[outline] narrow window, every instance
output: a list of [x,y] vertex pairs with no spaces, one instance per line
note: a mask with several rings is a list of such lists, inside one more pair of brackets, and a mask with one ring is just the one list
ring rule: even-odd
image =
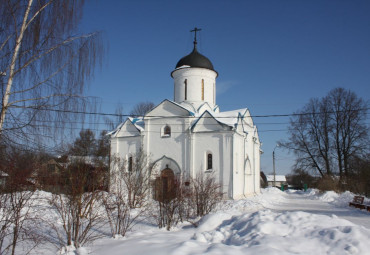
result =
[[204,79],[202,79],[202,101],[204,101]]
[[207,170],[208,170],[212,169],[213,165],[212,167],[212,154],[210,153],[208,154],[207,155]]
[[187,80],[186,78],[184,82],[185,86],[185,100],[187,100]]
[[215,105],[215,92],[216,94],[215,86],[215,82],[213,85],[213,102]]
[[133,167],[133,160],[132,156],[130,156],[128,162],[128,171],[131,172]]
[[171,130],[170,126],[166,125],[164,128],[164,133],[162,133],[166,136],[170,136],[171,134]]

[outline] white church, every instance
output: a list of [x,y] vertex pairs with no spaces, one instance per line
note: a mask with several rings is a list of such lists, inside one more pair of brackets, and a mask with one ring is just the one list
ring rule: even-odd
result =
[[152,172],[158,175],[173,176],[186,182],[195,177],[200,173],[213,175],[219,183],[225,198],[237,199],[260,193],[260,164],[261,144],[256,127],[247,108],[222,112],[216,102],[216,79],[218,75],[209,59],[197,52],[196,28],[195,31],[194,48],[190,54],[180,59],[171,74],[174,81],[174,100],[165,99],[143,117],[129,118],[110,133],[111,137],[111,155],[120,157],[130,162],[137,152],[142,151],[148,156]]

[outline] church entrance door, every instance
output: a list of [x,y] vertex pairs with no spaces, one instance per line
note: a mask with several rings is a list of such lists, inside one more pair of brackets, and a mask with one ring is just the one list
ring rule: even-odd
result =
[[166,168],[161,171],[161,173],[160,177],[157,177],[155,183],[155,199],[158,201],[164,202],[168,202],[174,198],[175,198],[175,189],[176,183],[175,176],[173,172],[170,168]]

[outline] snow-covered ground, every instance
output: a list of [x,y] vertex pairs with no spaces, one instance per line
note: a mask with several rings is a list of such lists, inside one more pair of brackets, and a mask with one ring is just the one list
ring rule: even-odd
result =
[[[370,254],[370,213],[348,206],[348,202],[352,200],[353,196],[350,192],[339,194],[332,192],[328,192],[321,194],[316,190],[283,192],[274,188],[263,189],[261,194],[257,196],[235,201],[224,201],[215,212],[204,217],[197,228],[185,223],[170,231],[159,229],[148,221],[138,224],[125,238],[115,239],[107,237],[97,240],[92,246],[81,248],[68,254],[94,254],[98,255],[133,254],[174,254],[178,255],[197,254],[305,254]],[[34,250],[34,254],[56,254],[55,249],[44,249]],[[366,203],[370,202],[367,198]]]
[[243,200],[223,202],[218,211],[207,216],[202,219],[197,229],[185,224],[171,231],[160,230],[153,226],[144,227],[131,233],[126,237],[120,240],[108,239],[102,239],[96,242],[95,245],[85,250],[95,254],[170,254],[182,255],[189,254],[261,254],[370,254],[369,246],[370,236],[370,213],[353,208],[348,207],[348,202],[353,199],[353,194],[347,192],[340,195],[333,192],[320,194],[315,189],[304,192],[297,191],[282,192],[277,189],[272,188],[263,190],[261,195]]

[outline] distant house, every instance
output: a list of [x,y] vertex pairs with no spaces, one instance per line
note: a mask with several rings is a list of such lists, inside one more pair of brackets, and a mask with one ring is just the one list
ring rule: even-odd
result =
[[37,173],[37,183],[40,188],[47,191],[59,193],[67,191],[71,185],[72,179],[76,179],[72,182],[78,181],[84,184],[84,191],[90,191],[97,188],[106,190],[108,185],[106,180],[107,174],[104,173],[108,170],[103,167],[98,166],[95,159],[90,156],[65,156],[49,160],[43,164]]
[[[279,187],[283,184],[284,185],[288,184],[287,183],[286,177],[283,175],[275,175],[275,187]],[[270,187],[274,186],[274,175],[266,175],[267,183],[268,186]]]
[[66,159],[66,163],[67,165],[78,162],[88,164],[94,166],[96,161],[94,156],[74,156],[68,155]]
[[55,159],[50,159],[49,161],[45,162],[37,172],[37,183],[40,188],[47,191],[54,192],[60,192],[63,188],[65,184],[63,181],[63,177],[62,176],[65,168],[63,164],[64,163],[59,162]]

